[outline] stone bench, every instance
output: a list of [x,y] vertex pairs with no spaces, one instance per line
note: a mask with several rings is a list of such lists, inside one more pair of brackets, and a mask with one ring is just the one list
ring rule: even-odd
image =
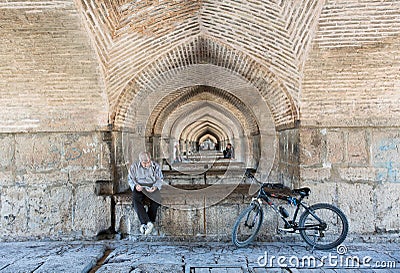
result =
[[[221,240],[229,239],[234,222],[241,211],[247,206],[251,199],[249,195],[249,185],[238,185],[229,195],[226,191],[227,185],[215,185],[209,190],[205,190],[207,187],[203,185],[179,185],[179,187],[164,187],[162,191],[163,206],[160,207],[156,224],[156,234],[153,235],[174,238],[204,238],[204,237]],[[130,192],[113,195],[115,201],[116,231],[123,236],[140,236],[139,228],[140,224],[132,205],[132,196]],[[263,231],[259,234],[270,234],[275,231],[276,225],[264,225]],[[269,222],[274,221],[270,216],[266,215]]]

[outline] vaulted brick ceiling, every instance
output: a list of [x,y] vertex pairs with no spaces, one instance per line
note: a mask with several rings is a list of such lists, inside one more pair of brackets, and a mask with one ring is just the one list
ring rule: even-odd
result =
[[[313,41],[321,47],[332,48],[342,46],[357,46],[398,33],[399,24],[390,23],[392,27],[384,33],[373,31],[387,22],[381,20],[379,24],[374,24],[374,18],[378,20],[382,16],[391,17],[391,11],[399,8],[395,1],[349,0],[284,0],[245,1],[235,0],[205,0],[189,1],[185,0],[163,1],[138,0],[134,1],[118,0],[76,0],[85,18],[93,38],[102,67],[111,111],[111,120],[125,119],[130,103],[139,92],[150,85],[155,78],[174,70],[205,63],[223,67],[243,77],[256,86],[270,108],[276,126],[292,126],[299,118],[299,114],[303,68]],[[360,24],[352,24],[353,20],[363,22],[359,31]],[[369,12],[371,4],[373,12]],[[365,20],[368,15],[370,20]]]

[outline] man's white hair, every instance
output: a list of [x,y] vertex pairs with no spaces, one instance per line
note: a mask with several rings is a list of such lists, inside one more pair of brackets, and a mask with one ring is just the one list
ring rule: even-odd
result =
[[141,152],[139,155],[139,161],[142,162],[147,162],[151,160],[151,157],[149,152]]

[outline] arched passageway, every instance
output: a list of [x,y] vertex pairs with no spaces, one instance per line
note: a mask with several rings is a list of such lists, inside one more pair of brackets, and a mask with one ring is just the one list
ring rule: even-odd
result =
[[[206,139],[213,140],[213,149],[216,153],[217,158],[227,143],[232,143],[235,149],[235,162],[242,163],[242,168],[254,168],[267,175],[274,163],[277,146],[276,122],[269,108],[269,103],[259,90],[244,78],[222,67],[206,64],[189,66],[183,69],[171,71],[174,75],[162,74],[153,79],[153,83],[157,83],[137,91],[135,95],[128,96],[130,104],[124,102],[125,107],[115,119],[124,130],[123,139],[123,148],[126,162],[131,162],[136,159],[132,156],[144,149],[151,151],[156,159],[162,164],[166,162],[171,164],[177,161],[186,162],[191,161],[190,156],[200,152],[201,148],[200,144]],[[180,158],[176,157],[178,151]]]

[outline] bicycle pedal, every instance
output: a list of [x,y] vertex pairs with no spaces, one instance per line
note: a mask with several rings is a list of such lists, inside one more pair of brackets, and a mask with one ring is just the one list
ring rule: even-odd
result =
[[287,233],[288,232],[293,233],[295,230],[292,228],[278,228],[278,233]]

